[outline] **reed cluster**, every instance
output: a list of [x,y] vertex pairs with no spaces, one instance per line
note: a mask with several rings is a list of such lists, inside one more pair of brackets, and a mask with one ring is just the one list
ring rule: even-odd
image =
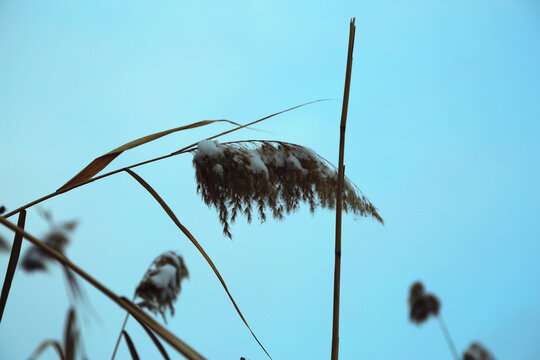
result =
[[409,318],[413,323],[420,324],[424,322],[431,316],[436,317],[454,360],[496,360],[486,348],[477,342],[473,342],[465,352],[460,356],[453,340],[440,314],[440,300],[433,294],[425,293],[424,285],[420,282],[415,282],[410,287],[408,300],[409,308]]

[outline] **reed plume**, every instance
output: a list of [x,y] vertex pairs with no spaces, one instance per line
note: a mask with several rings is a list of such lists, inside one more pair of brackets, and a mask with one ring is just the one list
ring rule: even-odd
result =
[[[312,214],[318,206],[334,210],[336,203],[336,193],[338,177],[336,168],[309,148],[294,144],[274,141],[249,141],[226,143],[221,144],[215,141],[207,140],[200,142],[194,152],[193,162],[197,184],[197,190],[205,203],[218,211],[224,234],[231,239],[230,227],[239,213],[244,214],[250,223],[254,212],[257,212],[262,223],[266,220],[268,211],[275,219],[282,219],[285,215],[297,210],[301,202],[307,203]],[[354,184],[345,178],[343,189],[343,210],[359,216],[371,216],[383,224],[383,221],[376,209]]]
[[169,251],[162,254],[154,260],[136,289],[135,294],[135,298],[142,299],[136,304],[142,308],[146,308],[150,311],[156,314],[160,313],[166,323],[165,311],[169,309],[171,316],[174,315],[174,308],[173,304],[176,300],[181,290],[181,281],[189,276],[188,270],[184,262],[182,257],[173,251]]
[[409,316],[411,321],[417,324],[420,324],[426,321],[430,315],[436,316],[439,314],[440,306],[440,302],[436,296],[432,294],[425,293],[423,284],[420,282],[416,282],[410,287],[409,300]]
[[455,360],[461,360],[454,342],[440,314],[440,309],[441,305],[439,299],[433,294],[426,293],[423,284],[420,282],[414,282],[410,289],[408,301],[409,305],[409,317],[412,322],[419,325],[426,321],[431,315],[437,318],[439,325],[447,343],[450,351]]
[[495,360],[495,359],[485,347],[481,344],[477,342],[472,342],[474,343],[471,343],[468,349],[464,352],[463,356],[463,360]]
[[[45,237],[43,241],[44,243],[61,253],[64,254],[65,248],[69,243],[69,235],[73,232],[77,225],[78,221],[74,220],[63,223],[59,226],[55,225],[51,225],[51,230]],[[47,270],[47,264],[50,262],[54,262],[52,258],[45,252],[36,246],[31,246],[25,253],[22,260],[22,266],[25,271],[30,272],[42,270],[43,271]]]

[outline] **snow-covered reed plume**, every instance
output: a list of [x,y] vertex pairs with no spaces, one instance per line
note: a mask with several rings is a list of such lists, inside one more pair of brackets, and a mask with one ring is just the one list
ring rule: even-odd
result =
[[409,312],[410,320],[415,323],[420,324],[426,321],[430,315],[437,316],[439,313],[440,307],[440,303],[438,299],[435,295],[425,293],[424,287],[421,282],[416,282],[410,287],[409,300]]
[[[310,149],[294,144],[272,141],[248,141],[221,144],[215,141],[206,140],[200,142],[195,151],[193,161],[198,191],[207,205],[215,207],[218,211],[224,234],[230,238],[229,222],[233,223],[239,213],[243,213],[250,223],[254,207],[263,223],[266,219],[268,211],[275,218],[280,219],[298,208],[301,201],[308,204],[312,213],[318,205],[324,208],[334,209],[336,204],[337,170],[329,163]],[[354,184],[345,178],[343,190],[343,210],[359,216],[371,216],[383,223],[376,209]]]
[[146,308],[155,314],[160,313],[166,323],[165,312],[168,308],[172,316],[174,314],[174,308],[173,304],[176,300],[181,290],[181,281],[189,276],[189,274],[182,257],[173,251],[169,251],[162,254],[154,260],[136,289],[134,297],[142,300],[137,303],[140,307]]
[[473,342],[465,352],[463,355],[463,360],[495,360],[495,359],[485,347],[481,344],[477,342]]

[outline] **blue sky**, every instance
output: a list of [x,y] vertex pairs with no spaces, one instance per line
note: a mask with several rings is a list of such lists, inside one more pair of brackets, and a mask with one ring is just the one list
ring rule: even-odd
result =
[[[4,151],[0,161],[0,202],[10,210],[57,189],[92,159],[124,143],[144,135],[204,119],[228,119],[243,123],[304,102],[327,97],[339,100],[311,105],[224,137],[223,141],[261,138],[288,141],[310,147],[337,164],[339,125],[345,68],[349,18],[356,16],[357,27],[345,156],[347,174],[378,208],[386,223],[384,227],[369,219],[343,218],[341,359],[438,359],[451,358],[435,320],[418,327],[408,323],[406,301],[409,284],[418,279],[441,298],[443,316],[460,351],[478,339],[500,359],[539,359],[540,299],[539,189],[540,9],[539,1],[381,1],[328,2],[244,1],[213,2],[151,1],[0,1],[0,140]],[[216,263],[253,330],[275,359],[327,359],[330,354],[334,231],[334,213],[320,209],[312,216],[306,207],[282,221],[248,225],[241,219],[232,229],[234,241],[223,237],[215,210],[206,208],[197,194],[190,154],[136,169],[159,192]],[[266,358],[244,326],[206,263],[149,195],[126,174],[118,174],[42,203],[59,220],[78,218],[81,222],[67,251],[68,257],[119,294],[130,296],[153,258],[167,250],[181,251],[191,274],[176,305],[177,314],[168,322],[169,329],[210,359]],[[25,359],[44,338],[61,338],[68,303],[60,270],[44,274],[17,273],[0,329],[0,358]],[[84,316],[83,338],[90,359],[109,358],[125,313],[104,296],[85,285],[100,321]],[[221,124],[173,135],[122,155],[111,165],[111,169],[165,154],[230,127]],[[132,320],[127,326],[143,358],[155,358],[158,352]],[[47,225],[31,208],[26,227],[32,234],[43,235]],[[0,271],[5,271],[8,255],[0,256]],[[122,343],[119,359],[130,356]],[[51,350],[42,359],[55,359]]]

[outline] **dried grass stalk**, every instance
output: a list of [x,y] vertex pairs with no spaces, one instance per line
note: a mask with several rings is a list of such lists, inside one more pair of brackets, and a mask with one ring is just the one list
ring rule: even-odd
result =
[[174,315],[174,308],[173,304],[176,300],[181,290],[181,281],[189,276],[187,268],[181,256],[172,251],[169,251],[157,257],[153,262],[136,289],[135,294],[135,298],[143,299],[136,304],[156,314],[160,313],[166,323],[165,311],[169,309],[171,316]]
[[[230,225],[240,213],[247,217],[248,223],[252,220],[253,212],[257,212],[262,223],[266,220],[268,211],[277,220],[298,209],[301,202],[308,203],[312,214],[318,206],[334,210],[336,203],[337,169],[310,149],[295,144],[273,141],[248,141],[221,144],[215,141],[205,140],[198,144],[193,160],[198,191],[207,205],[216,208],[225,235],[231,238]],[[376,209],[354,184],[345,178],[343,189],[343,210],[359,216],[371,216],[383,223]]]
[[440,309],[440,302],[436,296],[432,294],[425,293],[424,287],[421,282],[416,282],[411,286],[408,303],[409,301],[410,319],[411,321],[417,324],[420,324],[426,321],[430,315],[438,316]]
[[463,360],[495,360],[495,359],[485,347],[481,344],[477,342],[473,342],[466,351],[463,356]]

